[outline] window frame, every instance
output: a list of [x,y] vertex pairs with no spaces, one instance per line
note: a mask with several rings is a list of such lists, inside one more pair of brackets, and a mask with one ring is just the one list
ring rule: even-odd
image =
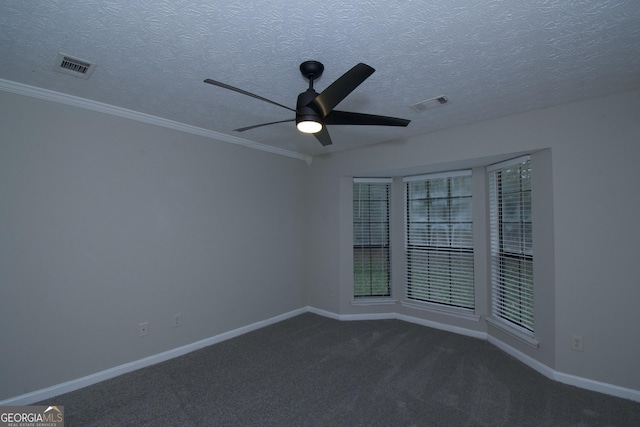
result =
[[[354,206],[352,214],[353,234],[352,240],[353,260],[353,267],[352,276],[353,280],[352,297],[354,302],[364,303],[368,300],[374,300],[379,301],[392,299],[393,290],[392,284],[391,241],[391,202],[392,184],[393,180],[390,178],[352,178],[353,195],[352,199]],[[382,184],[386,186],[386,225],[385,236],[386,243],[365,245],[361,244],[356,244],[357,226],[356,215],[360,210],[355,208],[356,196],[356,184]],[[386,259],[386,265],[383,269],[386,276],[386,292],[374,292],[374,284],[372,280],[369,281],[370,293],[358,293],[356,290],[359,285],[357,279],[358,263],[357,251],[363,251],[368,249],[372,251],[379,249],[387,253],[383,255]],[[372,276],[375,272],[369,267],[369,275]],[[368,233],[368,238],[371,239],[372,235]],[[369,197],[366,201],[372,201]]]
[[[518,334],[530,339],[535,336],[535,308],[534,304],[535,288],[533,272],[534,268],[532,202],[532,180],[533,174],[530,155],[526,155],[492,165],[487,167],[489,183],[489,211],[490,269],[490,303],[492,324],[506,327],[512,329]],[[525,162],[528,166],[528,189],[523,189],[522,172],[518,181],[518,191],[510,193],[517,196],[517,209],[519,220],[509,222],[518,225],[519,239],[515,240],[511,237],[507,241],[503,219],[508,215],[503,213],[506,205],[502,180],[498,175],[504,173],[510,168],[517,167],[519,171]],[[506,272],[505,264],[517,264],[518,270],[517,274]],[[519,251],[505,250],[505,247],[514,247],[519,245]],[[528,224],[529,230],[525,231]]]
[[[476,258],[473,241],[473,198],[472,169],[403,177],[405,207],[404,220],[405,270],[406,274],[405,299],[404,305],[412,307],[424,308],[440,312],[465,316],[475,313],[475,294],[476,290],[474,266]],[[454,224],[469,224],[469,233],[465,246],[453,246],[451,232],[447,231],[448,245],[418,244],[419,238],[411,234],[412,226],[417,223],[437,224],[437,221],[412,221],[410,217],[411,202],[421,200],[427,205],[432,202],[446,201],[448,221],[444,221],[448,230],[452,230]],[[416,279],[429,281],[428,275],[431,273],[435,275],[443,272],[436,270],[429,272],[429,260],[425,264],[421,262],[413,264],[412,259],[413,255],[427,259],[435,259],[449,265],[449,277],[441,278],[444,282],[449,281],[448,288],[445,292],[449,294],[449,301],[445,301],[438,286],[422,283],[413,288],[411,271],[416,270]],[[423,181],[434,181],[446,177],[447,189],[446,197],[430,197],[427,190],[423,199],[410,198],[409,190],[410,184]],[[453,221],[451,213],[453,201],[469,199],[468,221]],[[452,179],[459,177],[469,177],[469,189],[467,195],[453,195],[452,190]],[[455,262],[455,258],[463,259],[468,258],[466,265],[452,271],[451,267]],[[467,283],[457,284],[452,283],[457,276]],[[429,298],[428,295],[438,295],[442,295]],[[431,208],[427,208],[427,218]]]

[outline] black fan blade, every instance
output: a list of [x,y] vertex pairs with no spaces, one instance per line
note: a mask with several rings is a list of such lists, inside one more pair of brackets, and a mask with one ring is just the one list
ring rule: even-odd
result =
[[334,110],[324,119],[324,123],[330,125],[367,125],[390,126],[401,126],[406,127],[410,122],[410,120],[399,118],[376,115],[341,111]]
[[295,112],[296,110],[273,101],[260,96],[238,88],[231,86],[227,84],[210,79],[207,79],[203,82],[217,86],[237,92],[257,99],[276,105],[291,111]]
[[320,132],[318,132],[313,134],[320,142],[323,146],[333,145],[328,131],[324,125],[322,129]]
[[375,70],[371,67],[363,63],[359,63],[340,77],[315,98],[308,105],[316,109],[325,118],[331,111],[337,105],[348,95],[371,75]]
[[241,132],[268,125],[287,122],[292,122],[296,120],[294,119],[286,119],[288,120],[283,120],[266,123],[250,126],[236,129],[233,131]]

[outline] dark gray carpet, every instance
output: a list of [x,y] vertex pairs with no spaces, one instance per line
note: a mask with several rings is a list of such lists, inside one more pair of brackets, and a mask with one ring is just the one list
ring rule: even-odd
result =
[[308,313],[180,357],[39,403],[65,405],[66,426],[180,425],[185,426],[640,426],[640,403],[585,390],[551,381],[484,341],[395,320],[341,322]]

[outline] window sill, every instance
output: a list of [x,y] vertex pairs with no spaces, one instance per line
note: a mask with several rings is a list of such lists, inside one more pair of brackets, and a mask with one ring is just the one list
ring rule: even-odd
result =
[[359,306],[385,305],[395,305],[398,300],[387,297],[360,297],[362,298],[353,299],[351,302],[352,305]]
[[508,334],[524,343],[529,345],[534,348],[539,348],[540,342],[532,336],[520,331],[515,328],[510,326],[502,321],[491,318],[485,318],[486,322],[490,325]]
[[468,310],[453,308],[446,308],[441,306],[437,304],[427,303],[421,303],[406,301],[402,301],[401,305],[405,307],[427,311],[431,312],[460,318],[468,320],[476,321],[480,321],[480,316]]

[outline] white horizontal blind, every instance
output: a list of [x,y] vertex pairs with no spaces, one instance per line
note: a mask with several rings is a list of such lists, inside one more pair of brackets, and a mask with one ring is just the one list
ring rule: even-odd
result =
[[407,298],[459,308],[474,309],[474,265],[472,221],[471,171],[461,171],[446,174],[428,175],[405,178],[406,212]]
[[390,258],[389,235],[389,198],[391,179],[354,179],[353,190],[353,217],[354,239],[353,245],[354,265],[354,297],[369,297],[390,296]]
[[532,219],[531,190],[531,165],[529,157],[523,157],[488,168],[490,175],[490,197],[492,302],[493,316],[514,325],[527,333],[534,334],[534,308],[533,303],[534,293],[533,270]]

